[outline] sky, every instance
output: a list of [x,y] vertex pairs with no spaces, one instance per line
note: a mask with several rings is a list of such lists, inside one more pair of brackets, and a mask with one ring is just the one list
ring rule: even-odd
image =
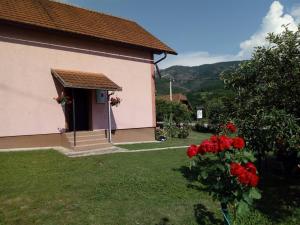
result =
[[266,45],[265,37],[269,32],[279,33],[283,30],[282,25],[288,25],[291,30],[296,30],[297,26],[300,22],[300,0],[283,0],[279,1],[265,0],[153,0],[59,0],[67,3],[124,18],[134,20],[162,41],[178,52],[178,56],[172,56],[168,55],[167,59],[160,64],[161,69],[174,65],[178,65],[193,66],[218,62],[237,60],[241,60],[250,58],[255,46]]

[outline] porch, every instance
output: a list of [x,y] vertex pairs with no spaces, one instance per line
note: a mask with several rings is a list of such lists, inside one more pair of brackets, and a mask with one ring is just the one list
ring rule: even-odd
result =
[[[77,151],[84,151],[104,149],[113,147],[112,143],[112,137],[111,133],[112,127],[112,117],[110,100],[110,96],[116,91],[121,91],[121,88],[103,74],[89,73],[83,72],[52,69],[52,74],[55,80],[59,82],[58,90],[58,94],[62,91],[58,101],[61,105],[65,116],[65,130],[63,131],[64,147]],[[97,128],[95,125],[96,121],[98,121]]]

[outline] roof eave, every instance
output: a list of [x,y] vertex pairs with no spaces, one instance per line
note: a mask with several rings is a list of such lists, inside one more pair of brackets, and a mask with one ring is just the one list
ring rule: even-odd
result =
[[79,37],[94,38],[92,39],[98,40],[107,41],[112,43],[124,45],[125,44],[134,47],[136,47],[144,49],[149,49],[149,51],[159,52],[158,53],[158,54],[165,53],[163,52],[174,55],[178,55],[178,53],[170,47],[166,46],[168,48],[160,48],[160,49],[148,46],[145,46],[131,43],[108,39],[106,38],[94,36],[93,35],[83,34],[79,32],[74,32],[62,29],[55,29],[50,27],[42,26],[32,23],[22,22],[13,20],[9,20],[5,18],[0,18],[0,22],[1,21],[5,23],[17,25],[26,27],[30,28],[34,28],[46,31],[46,30],[52,32],[61,32],[65,34],[71,35],[75,35]]
[[51,69],[51,72],[52,76],[56,78],[61,84],[64,88],[74,88],[81,89],[98,90],[115,91],[122,91],[122,87],[118,86],[118,88],[111,88],[107,87],[107,88],[104,87],[100,89],[100,88],[91,87],[83,86],[74,86],[64,82],[64,81],[55,70],[56,69]]

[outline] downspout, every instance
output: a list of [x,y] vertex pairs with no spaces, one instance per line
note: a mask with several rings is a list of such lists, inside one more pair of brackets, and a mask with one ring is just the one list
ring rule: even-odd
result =
[[164,56],[160,59],[155,62],[154,63],[156,70],[158,74],[159,78],[161,78],[161,76],[159,68],[157,64],[162,61],[166,59],[167,57],[167,56],[166,52],[163,52]]

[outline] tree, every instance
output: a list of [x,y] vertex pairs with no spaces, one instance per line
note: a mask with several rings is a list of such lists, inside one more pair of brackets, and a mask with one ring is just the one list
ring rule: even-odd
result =
[[191,120],[191,113],[186,105],[177,102],[173,102],[161,99],[156,99],[156,117],[157,121],[164,121],[166,117],[167,118],[170,118],[171,114],[174,121],[176,124],[188,122]]
[[236,122],[240,128],[240,133],[245,137],[248,142],[250,147],[257,153],[259,157],[264,156],[267,151],[272,151],[286,157],[294,157],[299,150],[300,146],[300,129],[299,127],[300,107],[300,36],[300,25],[298,31],[294,32],[285,27],[285,30],[280,34],[276,35],[272,33],[268,35],[267,39],[269,46],[256,47],[251,59],[243,63],[235,70],[221,75],[226,87],[234,91],[234,96],[232,100],[235,109],[230,115]]

